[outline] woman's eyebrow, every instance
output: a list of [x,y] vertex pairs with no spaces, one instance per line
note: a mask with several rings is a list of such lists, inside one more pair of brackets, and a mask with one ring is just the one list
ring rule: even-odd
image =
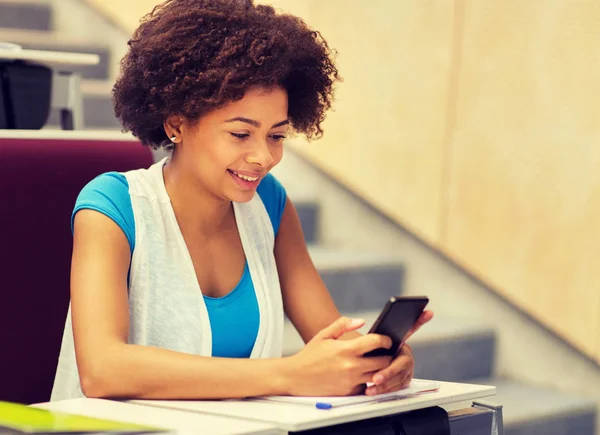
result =
[[274,128],[279,127],[284,125],[288,125],[290,123],[288,119],[285,120],[280,122],[279,122],[273,125],[271,128]]
[[[247,123],[257,128],[261,127],[261,123],[255,120],[243,117],[237,117],[224,121],[227,122],[233,122],[238,121]],[[273,125],[271,128],[274,128],[289,124],[289,120],[287,119]]]

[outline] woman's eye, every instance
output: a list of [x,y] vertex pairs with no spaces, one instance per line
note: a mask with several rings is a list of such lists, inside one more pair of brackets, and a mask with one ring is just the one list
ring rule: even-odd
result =
[[273,135],[271,136],[274,140],[279,141],[280,141],[286,138],[286,136],[280,135]]
[[246,133],[235,133],[231,132],[230,134],[234,137],[238,139],[243,139],[250,136]]

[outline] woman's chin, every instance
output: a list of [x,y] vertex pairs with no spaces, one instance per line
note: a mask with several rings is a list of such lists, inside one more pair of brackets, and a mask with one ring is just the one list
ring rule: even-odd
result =
[[225,196],[230,200],[230,201],[239,203],[243,203],[251,201],[256,193],[255,189],[250,191],[239,192],[228,192],[229,194]]

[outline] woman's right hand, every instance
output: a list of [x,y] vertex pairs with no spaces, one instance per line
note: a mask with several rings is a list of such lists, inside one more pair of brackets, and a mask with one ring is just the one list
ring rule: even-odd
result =
[[389,348],[393,345],[390,338],[382,335],[370,334],[347,340],[338,340],[344,333],[356,330],[363,326],[364,320],[342,317],[316,334],[312,340],[297,354],[289,358],[290,377],[289,394],[297,396],[343,396],[361,393],[366,382],[371,382],[374,373],[388,366],[393,359],[387,356],[377,357],[363,357],[365,353],[378,348]]

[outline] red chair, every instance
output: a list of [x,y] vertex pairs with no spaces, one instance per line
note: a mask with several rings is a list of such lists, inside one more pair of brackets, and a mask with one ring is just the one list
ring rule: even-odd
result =
[[28,404],[48,401],[51,393],[69,300],[69,282],[72,241],[70,217],[78,194],[85,184],[101,173],[111,171],[124,171],[150,166],[153,162],[151,150],[134,141],[39,139],[6,139],[0,138],[0,399]]

